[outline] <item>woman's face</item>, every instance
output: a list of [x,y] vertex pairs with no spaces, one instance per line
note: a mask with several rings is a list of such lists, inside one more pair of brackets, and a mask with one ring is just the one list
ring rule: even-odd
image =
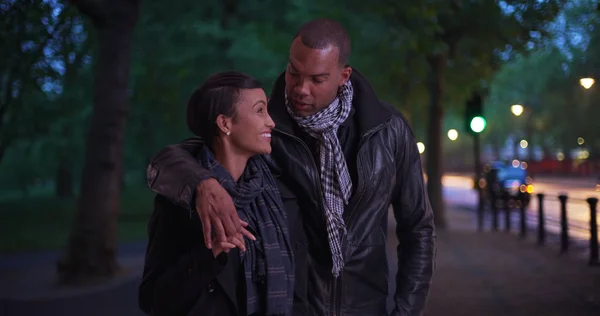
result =
[[243,154],[255,155],[256,154],[271,154],[271,132],[275,125],[268,113],[267,108],[267,99],[263,89],[242,89],[240,93],[238,102],[234,116],[230,120],[230,135],[224,137],[230,138],[231,144]]

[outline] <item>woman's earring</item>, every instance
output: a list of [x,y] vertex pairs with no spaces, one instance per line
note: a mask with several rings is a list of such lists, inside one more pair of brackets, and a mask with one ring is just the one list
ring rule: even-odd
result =
[[228,136],[232,133],[229,131],[225,133],[227,134],[226,135]]

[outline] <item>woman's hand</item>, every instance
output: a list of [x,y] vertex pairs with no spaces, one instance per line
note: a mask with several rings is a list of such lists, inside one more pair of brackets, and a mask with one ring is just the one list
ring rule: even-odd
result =
[[[231,197],[215,178],[211,178],[203,181],[197,186],[195,204],[196,210],[199,215],[203,228],[204,238],[206,247],[211,249],[214,242],[223,242],[231,244],[232,239],[242,234],[254,241],[255,237],[248,231],[244,228],[248,225],[240,219]],[[240,239],[243,245],[243,238],[238,238]],[[216,237],[213,237],[213,232]]]
[[[212,248],[213,255],[216,259],[216,257],[223,252],[228,253],[232,249],[238,247],[242,252],[246,251],[245,245],[243,239],[243,235],[239,232],[236,236],[228,238],[228,241],[219,241],[218,238],[214,238],[212,242],[213,247]],[[244,222],[245,226],[248,225]]]

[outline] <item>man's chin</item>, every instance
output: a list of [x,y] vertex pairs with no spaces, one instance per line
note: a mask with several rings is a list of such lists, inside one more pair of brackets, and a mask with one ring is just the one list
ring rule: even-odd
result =
[[312,106],[308,105],[304,106],[293,106],[292,108],[292,112],[296,115],[300,117],[303,117],[312,115],[314,113],[314,109]]

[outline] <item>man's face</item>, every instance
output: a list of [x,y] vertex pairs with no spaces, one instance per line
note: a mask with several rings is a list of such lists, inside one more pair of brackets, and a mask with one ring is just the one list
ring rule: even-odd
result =
[[339,53],[337,48],[333,46],[323,49],[313,49],[306,47],[299,37],[294,40],[290,49],[289,61],[285,75],[286,89],[288,100],[294,113],[299,116],[308,116],[316,113],[328,106],[334,100],[337,95],[338,88],[346,83],[351,74],[351,68],[340,66],[338,62]]

